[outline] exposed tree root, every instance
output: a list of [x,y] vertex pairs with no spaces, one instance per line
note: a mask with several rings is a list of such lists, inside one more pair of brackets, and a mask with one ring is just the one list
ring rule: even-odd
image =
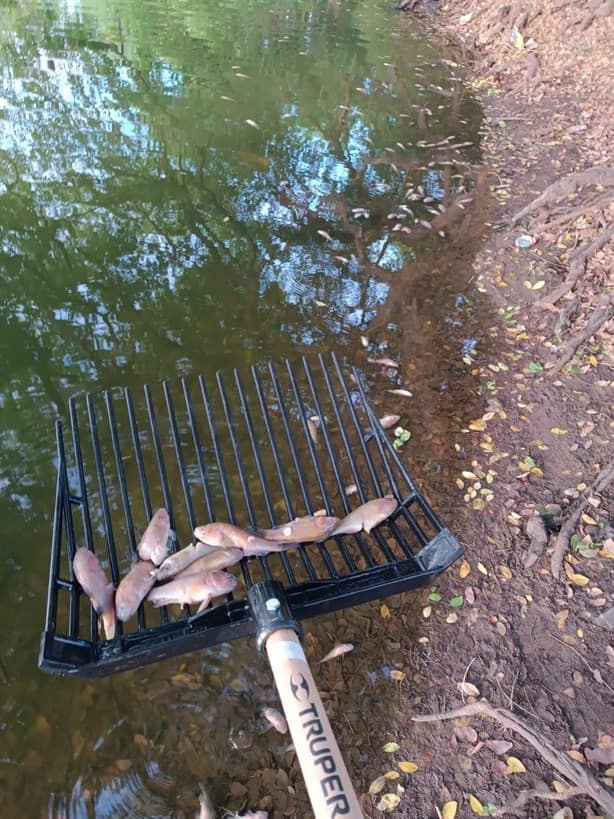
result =
[[593,494],[605,491],[614,478],[614,461],[610,461],[601,471],[591,486],[584,491],[576,503],[576,507],[560,530],[556,539],[551,560],[551,573],[555,578],[559,578],[564,557],[568,549],[570,539],[582,514],[588,498]]
[[583,787],[571,787],[562,792],[548,791],[537,789],[523,790],[515,800],[502,807],[497,810],[495,815],[515,814],[521,816],[526,816],[526,805],[531,799],[538,798],[553,801],[562,802],[585,793]]
[[512,226],[529,214],[540,208],[556,202],[573,193],[579,188],[588,185],[597,185],[610,186],[614,185],[614,168],[602,167],[597,166],[586,170],[570,174],[558,180],[547,188],[543,193],[514,215],[511,220]]
[[571,256],[569,268],[569,274],[559,287],[555,289],[539,301],[540,308],[546,305],[553,305],[561,298],[569,292],[573,290],[584,271],[587,261],[604,246],[614,235],[614,226],[610,226],[592,242],[588,245],[579,249]]
[[603,293],[599,299],[595,308],[590,318],[583,329],[566,342],[560,349],[556,361],[548,369],[548,374],[553,375],[559,372],[573,357],[581,346],[594,335],[611,319],[614,314],[614,309],[612,305],[612,296],[607,293]]
[[[417,722],[430,722],[463,717],[486,716],[496,720],[504,727],[517,733],[525,739],[560,775],[574,785],[568,792],[568,796],[584,794],[595,800],[606,813],[614,815],[614,797],[586,768],[557,749],[553,745],[545,736],[537,731],[522,719],[506,709],[494,708],[486,700],[446,712],[416,716],[411,719]],[[564,799],[564,794],[553,794],[552,799]],[[542,795],[541,791],[534,795]]]

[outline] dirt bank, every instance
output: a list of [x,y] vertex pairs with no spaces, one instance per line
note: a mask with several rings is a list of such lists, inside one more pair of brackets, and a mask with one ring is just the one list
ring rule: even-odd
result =
[[[490,238],[474,262],[476,288],[494,305],[488,350],[467,363],[484,403],[483,412],[452,443],[459,456],[454,519],[449,520],[467,549],[466,562],[450,571],[422,602],[423,637],[409,658],[398,696],[400,753],[418,766],[392,815],[423,819],[513,814],[534,819],[605,816],[611,810],[614,770],[613,667],[612,633],[602,621],[613,605],[614,545],[611,511],[612,447],[611,288],[614,172],[609,152],[614,141],[612,85],[613,2],[512,2],[504,6],[481,0],[466,0],[422,9],[420,3],[408,3],[407,13],[418,14],[435,36],[461,39],[473,64],[473,84],[482,96],[488,120],[484,145],[497,207]],[[413,717],[457,708],[482,697],[530,724],[524,737],[490,718],[472,715],[444,721],[415,723]],[[376,795],[363,798],[366,815],[381,815],[374,805],[398,786],[392,777]],[[378,759],[370,773],[373,780],[386,773],[386,763]]]

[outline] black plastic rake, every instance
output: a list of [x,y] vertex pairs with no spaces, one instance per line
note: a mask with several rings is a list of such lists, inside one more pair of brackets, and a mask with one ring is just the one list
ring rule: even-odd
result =
[[[322,783],[308,784],[319,771],[311,749],[312,774],[307,775],[308,760],[302,758],[298,711],[293,729],[291,705],[321,703],[295,633],[306,618],[426,585],[463,553],[459,545],[420,494],[378,420],[356,368],[345,368],[334,354],[293,363],[255,366],[245,373],[218,374],[210,387],[202,376],[150,387],[137,397],[127,388],[76,397],[69,401],[70,446],[66,443],[62,421],[56,424],[58,468],[46,618],[39,659],[40,668],[53,673],[100,677],[254,633],[270,659],[317,816],[360,815],[341,757],[333,754],[350,810],[315,804],[314,794],[323,792]],[[188,610],[140,608],[134,620],[121,626],[112,642],[100,638],[97,617],[72,574],[75,549],[85,545],[107,563],[115,586],[129,567],[139,538],[155,508],[163,505],[169,511],[176,550],[191,541],[194,526],[221,519],[249,529],[267,528],[320,509],[341,517],[365,501],[392,493],[400,504],[394,515],[371,532],[335,537],[291,551],[240,561],[240,583],[234,594],[197,615]],[[278,664],[290,664],[285,684],[272,659]],[[328,725],[328,743],[335,743]]]

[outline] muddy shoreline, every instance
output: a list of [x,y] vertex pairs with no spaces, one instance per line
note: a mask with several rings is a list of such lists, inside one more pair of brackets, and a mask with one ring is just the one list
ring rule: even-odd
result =
[[[423,638],[407,664],[408,683],[397,700],[402,749],[418,766],[394,815],[417,819],[446,816],[517,815],[534,819],[604,816],[605,808],[586,795],[560,793],[576,783],[561,776],[535,747],[492,720],[473,716],[428,723],[413,723],[414,715],[443,712],[483,698],[529,722],[536,732],[612,794],[614,742],[611,633],[598,619],[613,606],[612,486],[607,479],[614,454],[611,442],[611,272],[614,250],[610,235],[614,213],[611,192],[612,101],[603,81],[605,67],[611,71],[614,19],[603,4],[559,3],[496,5],[470,0],[426,9],[411,4],[432,37],[460,44],[470,63],[470,80],[486,109],[485,160],[495,206],[484,220],[491,233],[473,261],[475,286],[493,306],[488,348],[479,350],[469,368],[484,409],[451,443],[460,456],[448,520],[466,549],[466,562],[448,572],[421,610]],[[558,537],[564,560],[556,578],[552,574],[552,554]],[[363,800],[367,816],[381,816],[370,797]],[[572,182],[563,192],[552,186],[564,178]],[[449,601],[462,596],[462,605],[451,609]],[[599,167],[595,178],[580,173]],[[544,206],[534,200],[546,191]],[[415,602],[399,607],[408,612]]]

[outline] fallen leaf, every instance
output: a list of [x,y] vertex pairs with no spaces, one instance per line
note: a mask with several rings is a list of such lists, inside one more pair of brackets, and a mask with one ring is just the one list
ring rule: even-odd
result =
[[446,618],[446,622],[449,624],[453,624],[457,622],[458,620],[458,615],[454,612],[449,614]]
[[470,574],[471,570],[470,564],[465,560],[461,564],[459,570],[460,579],[464,579]]
[[449,604],[452,608],[457,608],[462,606],[464,602],[464,599],[462,595],[458,596],[456,596],[450,599]]
[[458,682],[456,686],[460,693],[466,696],[472,696],[479,697],[480,693],[479,689],[474,685],[465,681]]
[[477,567],[480,572],[484,575],[488,575],[488,571],[482,562],[478,562]]
[[394,669],[390,671],[390,677],[396,681],[402,682],[406,677],[406,673],[402,671],[395,669]]
[[476,431],[483,431],[486,427],[486,421],[482,418],[471,422],[469,425],[469,429]]
[[385,780],[395,780],[400,778],[400,774],[397,771],[391,770],[387,771],[384,775]]
[[577,573],[573,573],[570,578],[571,582],[579,587],[583,587],[587,585],[590,581],[588,577]]
[[414,773],[418,770],[419,766],[415,763],[409,760],[405,760],[398,763],[400,770],[404,773],[410,774]]
[[473,795],[469,795],[469,804],[471,808],[474,813],[481,816],[483,812],[483,806],[479,800]]
[[442,815],[442,819],[455,819],[457,813],[458,805],[457,801],[448,801],[443,805],[441,813]]
[[396,742],[392,741],[387,743],[383,746],[383,750],[387,753],[393,753],[399,750],[401,746]]
[[497,755],[502,755],[508,752],[513,746],[512,742],[501,740],[489,740],[484,744]]
[[381,792],[386,785],[386,780],[384,776],[379,776],[370,784],[368,791],[370,795],[376,795]]
[[506,761],[510,773],[525,773],[526,769],[523,763],[517,758],[513,756],[509,756]]
[[385,619],[390,617],[392,615],[391,614],[390,610],[386,604],[382,604],[380,608],[380,613],[381,617]]
[[395,809],[399,804],[401,800],[397,794],[389,793],[383,796],[376,806],[379,811],[385,812],[389,812]]
[[555,427],[550,430],[554,435],[560,436],[568,434],[568,430]]

